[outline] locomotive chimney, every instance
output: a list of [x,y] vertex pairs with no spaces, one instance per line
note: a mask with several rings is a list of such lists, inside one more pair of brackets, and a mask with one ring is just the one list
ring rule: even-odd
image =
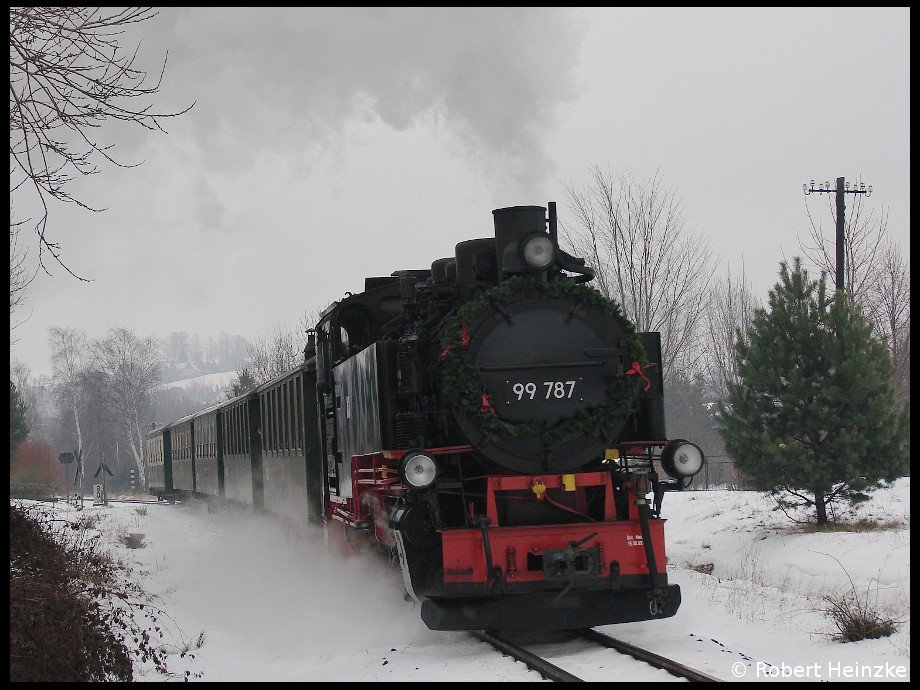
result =
[[501,274],[524,272],[529,270],[520,258],[517,249],[521,241],[526,235],[536,233],[546,234],[546,208],[539,206],[517,206],[493,210],[496,241],[496,258]]

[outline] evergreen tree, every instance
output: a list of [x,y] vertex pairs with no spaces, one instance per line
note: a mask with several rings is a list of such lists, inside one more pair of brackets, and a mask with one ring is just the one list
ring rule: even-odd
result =
[[718,406],[726,447],[753,486],[771,492],[783,507],[794,505],[815,506],[818,525],[827,524],[827,505],[844,499],[853,503],[868,499],[867,493],[905,473],[908,462],[907,414],[897,412],[890,382],[892,365],[885,346],[872,337],[872,327],[842,291],[828,296],[824,273],[819,281],[810,280],[797,257],[791,267],[781,263],[780,280],[769,293],[769,310],[757,309],[747,332],[747,343],[738,331],[737,358],[740,383],[730,385],[728,400]]
[[231,383],[231,387],[227,394],[229,400],[241,394],[246,393],[255,388],[258,384],[252,371],[248,366],[243,366],[237,373],[236,378]]
[[24,441],[28,434],[28,427],[26,421],[26,409],[19,392],[12,380],[10,382],[10,454],[12,455],[21,442]]

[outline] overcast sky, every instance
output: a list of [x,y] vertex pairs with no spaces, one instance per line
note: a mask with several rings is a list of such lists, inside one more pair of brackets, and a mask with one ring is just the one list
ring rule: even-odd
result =
[[[164,111],[196,103],[192,111],[165,124],[168,133],[103,129],[119,160],[144,163],[132,169],[108,168],[73,185],[74,196],[109,209],[96,215],[71,207],[51,207],[50,233],[71,269],[93,280],[82,284],[60,271],[36,277],[14,319],[24,319],[13,354],[38,371],[48,371],[47,327],[72,326],[98,337],[111,327],[128,326],[143,335],[185,331],[214,336],[221,330],[251,338],[281,319],[293,326],[301,314],[363,287],[363,277],[428,266],[465,239],[492,235],[492,208],[558,201],[565,221],[564,183],[584,184],[591,163],[661,177],[678,188],[689,227],[708,234],[722,266],[741,267],[761,295],[776,281],[779,261],[799,253],[797,236],[808,236],[802,182],[860,178],[875,188],[867,204],[888,214],[891,234],[909,252],[910,8],[878,9],[191,9],[169,8],[131,35],[143,39],[139,61],[153,71],[169,50],[164,85],[154,103]],[[823,197],[807,203],[831,225]]]

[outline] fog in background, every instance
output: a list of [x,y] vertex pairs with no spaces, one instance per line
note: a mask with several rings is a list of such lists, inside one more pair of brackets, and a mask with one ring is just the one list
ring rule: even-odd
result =
[[[126,35],[126,43],[143,39],[139,62],[153,73],[169,50],[165,79],[155,102],[159,111],[196,107],[166,125],[169,135],[109,127],[102,131],[120,161],[144,163],[132,169],[103,168],[100,174],[74,182],[73,195],[109,210],[95,215],[74,207],[52,206],[49,233],[70,268],[93,281],[81,284],[57,268],[51,278],[40,273],[27,292],[13,354],[36,370],[48,371],[47,326],[68,326],[101,336],[109,327],[126,326],[143,335],[178,331],[240,334],[248,339],[280,318],[289,322],[363,286],[363,278],[406,268],[424,268],[465,239],[492,235],[492,208],[557,200],[565,222],[564,183],[583,184],[592,162],[649,176],[659,169],[666,183],[677,185],[689,226],[709,234],[723,266],[741,267],[761,296],[776,280],[779,261],[799,253],[798,238],[809,236],[802,182],[859,178],[876,188],[866,203],[889,214],[890,233],[909,251],[909,8],[881,9],[394,9],[168,9]],[[826,199],[811,197],[808,205],[833,229]]]

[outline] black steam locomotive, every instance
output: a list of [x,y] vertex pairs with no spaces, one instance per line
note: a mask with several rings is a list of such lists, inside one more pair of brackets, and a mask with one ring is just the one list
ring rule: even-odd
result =
[[398,553],[407,591],[422,602],[421,615],[430,629],[565,629],[672,616],[680,603],[680,588],[667,582],[661,502],[665,490],[685,488],[704,462],[697,445],[665,437],[659,333],[638,333],[618,305],[590,286],[594,271],[561,249],[557,240],[555,205],[504,208],[494,211],[495,237],[460,242],[453,257],[436,260],[429,269],[398,271],[390,276],[365,279],[365,290],[335,303],[322,314],[301,367],[243,396],[153,432],[148,439],[152,491],[184,492],[231,498],[286,515],[348,525]]

